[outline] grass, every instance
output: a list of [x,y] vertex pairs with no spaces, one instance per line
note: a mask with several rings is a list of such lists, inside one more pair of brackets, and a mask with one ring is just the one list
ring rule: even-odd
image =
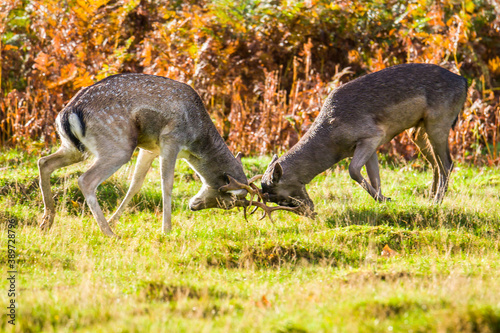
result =
[[[247,223],[239,211],[210,210],[190,212],[186,204],[200,187],[200,182],[184,162],[178,161],[173,194],[173,232],[161,235],[161,195],[158,165],[156,161],[143,188],[114,229],[121,239],[108,239],[100,231],[85,204],[76,180],[85,169],[85,165],[74,166],[54,172],[52,188],[57,200],[58,214],[52,230],[43,232],[36,227],[44,209],[37,183],[36,154],[4,149],[0,156],[0,230],[2,242],[0,260],[7,267],[7,220],[13,218],[18,221],[16,237],[18,271],[16,300],[18,304],[15,328],[8,323],[5,315],[0,325],[1,331],[36,332],[367,332],[393,331],[400,332],[500,332],[500,171],[496,168],[458,166],[453,173],[449,191],[442,205],[434,206],[428,200],[431,174],[420,161],[396,167],[385,161],[380,169],[384,194],[392,198],[393,202],[378,204],[350,179],[344,162],[315,178],[308,188],[319,216],[313,220],[283,212],[275,213],[275,225],[252,216]],[[125,194],[134,164],[130,162],[100,187],[98,197],[108,217]],[[250,176],[264,171],[269,157],[243,159]],[[5,306],[9,303],[6,268],[1,279],[0,305]],[[385,244],[398,253],[392,256],[381,255]]]

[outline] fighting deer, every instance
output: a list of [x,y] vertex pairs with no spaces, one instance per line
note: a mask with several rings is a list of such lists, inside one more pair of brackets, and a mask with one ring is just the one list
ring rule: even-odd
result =
[[[314,210],[314,205],[304,187],[316,176],[344,158],[352,157],[349,167],[349,175],[376,200],[382,202],[390,199],[382,195],[377,154],[377,148],[405,130],[413,128],[412,139],[433,168],[432,196],[435,203],[441,202],[447,189],[449,177],[453,167],[448,144],[449,130],[454,127],[467,96],[467,83],[466,79],[436,65],[426,64],[405,64],[387,68],[361,77],[339,87],[328,96],[317,118],[309,130],[293,148],[279,158],[275,155],[261,180],[263,196],[269,200],[285,206],[300,207],[298,211],[305,215],[311,215]],[[361,175],[362,166],[365,166],[370,183]]]
[[122,74],[108,77],[91,86],[81,89],[57,116],[56,126],[63,145],[53,154],[41,158],[38,162],[40,182],[44,205],[44,213],[40,227],[45,230],[51,227],[55,216],[55,206],[50,187],[50,175],[55,170],[84,160],[90,153],[96,158],[89,170],[79,177],[78,184],[93,215],[103,233],[109,236],[115,236],[97,201],[96,194],[97,187],[130,160],[136,147],[140,148],[130,187],[124,199],[115,213],[110,217],[110,222],[116,221],[132,198],[140,189],[154,159],[160,155],[161,183],[163,199],[163,215],[162,232],[171,231],[171,197],[176,159],[184,158],[198,175],[204,184],[198,194],[189,201],[189,208],[194,211],[209,208],[223,208],[259,206],[270,213],[271,208],[245,200],[249,187],[240,156],[234,157],[217,131],[198,94],[188,85],[163,77],[141,74]]

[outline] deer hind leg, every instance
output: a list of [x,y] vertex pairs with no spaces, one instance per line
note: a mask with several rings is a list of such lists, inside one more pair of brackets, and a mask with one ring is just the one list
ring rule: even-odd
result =
[[379,167],[377,153],[375,152],[368,160],[365,165],[368,176],[369,179],[372,186],[376,191],[376,200],[382,200],[382,201],[386,200],[390,201],[391,199],[383,196],[381,190],[381,185]]
[[163,209],[162,232],[166,233],[170,232],[172,228],[171,219],[171,215],[172,209],[171,205],[172,201],[171,198],[174,179],[174,173],[176,161],[179,150],[178,145],[170,143],[168,140],[163,139],[160,143],[161,147],[161,153],[160,162],[162,183],[161,184],[163,200]]
[[420,126],[415,129],[412,133],[409,133],[412,140],[418,147],[420,151],[426,160],[431,164],[433,171],[433,182],[432,186],[431,195],[433,197],[436,195],[439,182],[439,176],[440,174],[438,164],[435,157],[432,147],[428,139],[427,134],[424,127]]
[[[116,152],[112,155],[104,154],[102,156],[98,156],[94,163],[89,170],[79,177],[78,182],[81,190],[91,211],[101,230],[106,236],[116,236],[111,229],[97,201],[96,194],[96,190],[99,185],[113,174],[124,164],[129,161],[133,150],[129,151]],[[113,151],[114,147],[110,147],[109,150]]]
[[434,128],[427,126],[428,138],[433,150],[439,174],[439,179],[433,201],[437,204],[441,202],[448,188],[449,177],[453,168],[453,164],[450,153],[448,143],[448,136],[451,123],[447,130],[443,130],[442,126],[437,126]]
[[43,157],[38,160],[39,176],[39,184],[42,192],[42,196],[44,204],[44,214],[42,218],[42,222],[40,224],[40,228],[45,229],[49,229],[53,223],[55,215],[55,205],[50,186],[50,176],[55,170],[78,162],[83,160],[83,154],[77,150],[66,146],[62,146],[53,154]]
[[153,161],[158,155],[143,149],[140,149],[137,160],[131,183],[129,188],[125,197],[116,211],[109,220],[109,223],[112,225],[117,221],[122,214],[126,207],[134,196],[138,193],[143,184],[147,173],[150,168]]
[[[352,160],[349,166],[349,173],[352,179],[359,183],[374,199],[380,202],[388,200],[388,198],[384,197],[380,192],[380,184],[379,189],[375,189],[361,174],[361,168],[368,163],[367,172],[369,171],[372,175],[375,186],[380,183],[378,173],[378,163],[376,154],[376,150],[381,140],[381,137],[376,137],[359,141],[354,152]],[[377,167],[374,166],[374,162],[377,162]]]

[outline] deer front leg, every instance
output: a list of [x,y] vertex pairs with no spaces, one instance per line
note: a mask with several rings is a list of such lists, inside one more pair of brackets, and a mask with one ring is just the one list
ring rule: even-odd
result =
[[166,143],[168,142],[163,142],[161,152],[160,162],[162,183],[163,209],[162,232],[166,233],[170,232],[172,228],[171,219],[171,213],[172,209],[171,204],[172,201],[171,198],[173,186],[175,165],[179,149],[178,150],[177,145],[171,144]]
[[53,223],[55,215],[55,205],[50,186],[50,175],[57,169],[73,164],[82,160],[82,154],[76,150],[67,148],[63,145],[56,153],[43,157],[38,160],[39,176],[39,183],[44,204],[44,214],[42,218],[42,222],[40,224],[40,228],[45,229],[49,229]]
[[96,196],[96,190],[99,185],[113,174],[124,164],[130,160],[131,153],[125,152],[112,156],[98,157],[90,169],[78,178],[79,186],[94,217],[103,233],[108,236],[116,236],[109,226],[109,225],[98,203]]
[[[352,179],[359,183],[374,199],[380,202],[388,200],[380,194],[378,190],[377,190],[362,176],[361,171],[362,167],[369,161],[375,153],[381,138],[376,137],[374,138],[366,139],[359,142],[356,147],[354,153],[352,160],[349,166],[349,173]],[[373,169],[373,160],[370,164],[370,168]],[[377,171],[378,169],[378,160],[377,163]],[[374,170],[369,171],[374,173]],[[376,183],[378,181],[373,181]]]
[[137,161],[131,183],[129,188],[125,197],[116,211],[109,220],[109,224],[112,225],[117,221],[122,214],[128,204],[131,200],[139,191],[145,179],[147,173],[150,168],[153,161],[158,155],[143,149],[140,149],[137,159]]
[[381,201],[390,201],[391,199],[382,195],[381,190],[381,185],[379,167],[377,153],[375,152],[368,160],[365,165],[369,180],[371,184],[376,191],[376,200]]

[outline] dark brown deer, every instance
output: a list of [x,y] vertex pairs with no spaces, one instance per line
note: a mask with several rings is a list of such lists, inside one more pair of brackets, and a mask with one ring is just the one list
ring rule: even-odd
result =
[[[377,201],[390,200],[382,195],[377,155],[377,148],[405,130],[415,128],[412,138],[434,169],[432,192],[434,202],[441,202],[447,189],[449,177],[453,167],[448,144],[449,132],[456,122],[467,96],[467,83],[466,79],[438,66],[429,64],[405,64],[392,67],[361,77],[341,86],[329,95],[319,115],[309,130],[292,149],[279,158],[275,155],[262,178],[262,190],[264,197],[273,202],[292,207],[301,207],[300,211],[305,214],[313,212],[314,206],[304,187],[316,176],[344,158],[353,157],[349,167],[349,174],[358,183]],[[361,169],[365,165],[369,182],[361,175]]]
[[117,220],[130,200],[139,190],[154,159],[160,155],[163,202],[163,232],[171,231],[171,196],[174,178],[174,169],[177,157],[185,159],[198,174],[203,183],[202,190],[188,202],[190,209],[223,208],[259,206],[265,210],[271,210],[261,203],[254,204],[245,200],[248,184],[240,159],[233,156],[217,131],[198,94],[188,85],[163,77],[139,74],[123,74],[109,77],[89,87],[81,89],[56,118],[56,125],[62,144],[58,151],[39,160],[40,185],[44,203],[44,213],[40,227],[49,229],[54,220],[55,206],[50,187],[50,175],[55,170],[83,160],[90,153],[97,157],[89,170],[79,177],[78,184],[94,217],[103,233],[109,236],[115,236],[98,203],[95,192],[98,186],[131,159],[132,154],[136,147],[140,149],[131,185],[123,201],[110,220]]

